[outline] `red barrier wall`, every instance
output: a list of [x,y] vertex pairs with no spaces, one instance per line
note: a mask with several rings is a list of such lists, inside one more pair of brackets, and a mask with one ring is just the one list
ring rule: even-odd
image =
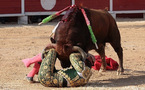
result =
[[98,9],[105,9],[107,6],[109,10],[110,5],[109,7],[110,0],[75,0],[75,3],[78,5],[82,5],[89,8]]
[[25,0],[25,12],[35,12],[48,11],[58,11],[70,5],[71,5],[71,0],[56,0],[56,4],[55,4],[54,8],[53,8],[50,10],[45,10],[42,6],[40,2],[42,1],[39,0]]
[[113,10],[115,11],[128,10],[145,10],[145,0],[113,0]]
[[12,14],[21,13],[21,0],[0,0],[0,14]]
[[[33,12],[38,12],[37,14],[38,16],[39,12],[43,12],[56,11],[62,10],[64,8],[72,4],[72,0],[0,0],[0,15],[2,16],[6,16],[2,14],[8,14],[8,16],[11,16],[12,14],[16,14],[15,16],[19,15],[17,14],[22,14],[22,15],[26,12],[30,12],[33,16]],[[145,0],[113,0],[113,11],[123,11],[128,10],[126,11],[133,10],[145,10]],[[98,9],[105,9],[107,6],[109,11],[110,7],[110,0],[75,0],[75,4],[78,5],[82,5],[89,8]],[[55,2],[55,3],[51,9],[46,9],[42,4],[42,2],[48,6],[48,7],[52,5],[51,3],[54,2]],[[26,8],[22,9],[21,2],[21,1],[24,1],[24,7]],[[21,10],[25,10],[26,11],[21,11]],[[140,11],[139,13],[141,13]],[[143,13],[145,13],[144,11]],[[118,16],[120,16],[119,14]],[[123,16],[125,16],[124,14]],[[45,3],[46,2],[48,3]],[[22,12],[24,13],[21,13]]]

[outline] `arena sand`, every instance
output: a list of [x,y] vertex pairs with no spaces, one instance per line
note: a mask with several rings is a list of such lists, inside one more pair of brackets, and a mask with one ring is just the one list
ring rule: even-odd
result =
[[[33,65],[32,65],[28,68],[25,67],[21,60],[23,59],[32,57],[37,54],[40,53],[47,44],[50,43],[48,37],[54,27],[57,23],[58,22],[51,22],[41,26],[39,26],[36,24],[22,25],[18,25],[15,23],[0,24],[0,90],[47,90],[56,89],[71,90],[75,89],[80,90],[130,90],[144,90],[145,88],[145,20],[141,19],[117,19],[117,23],[122,37],[121,41],[123,49],[124,57],[124,68],[125,70],[124,75],[117,76],[115,71],[108,71],[101,73],[92,69],[93,73],[93,74],[90,79],[88,84],[82,87],[63,88],[47,87],[42,86],[40,83],[33,83],[31,84],[24,80],[25,75],[32,69]],[[117,61],[118,63],[118,58],[116,54],[110,44],[106,44],[106,56],[110,57]],[[61,67],[59,62],[57,59],[56,67],[57,69],[61,69]],[[93,54],[94,55],[99,55],[93,50],[89,52]],[[37,80],[37,76],[33,79]]]

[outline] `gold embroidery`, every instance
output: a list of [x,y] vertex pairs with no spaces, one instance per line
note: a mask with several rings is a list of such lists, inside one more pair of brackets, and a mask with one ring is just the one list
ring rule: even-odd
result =
[[65,73],[63,71],[59,71],[58,74],[62,75],[67,81],[70,85],[71,86],[75,86],[84,85],[85,84],[85,80],[78,75],[72,79]]
[[46,85],[50,85],[51,84],[50,80],[48,81],[46,81]]
[[[38,77],[40,81],[41,84],[45,86],[60,86],[60,88],[63,84],[63,80],[65,79],[63,79],[64,77],[69,85],[70,83],[70,86],[78,86],[85,85],[88,81],[92,73],[91,72],[89,67],[85,66],[84,62],[82,61],[81,60],[81,55],[77,53],[78,54],[74,53],[70,59],[71,59],[70,62],[72,59],[72,62],[71,62],[73,66],[74,68],[72,68],[71,69],[73,69],[72,72],[74,69],[75,68],[76,71],[81,71],[78,73],[82,73],[83,78],[82,76],[81,78],[78,74],[77,75],[75,71],[75,73],[71,75],[70,72],[68,75],[67,73],[72,71],[68,68],[67,68],[63,70],[61,70],[56,73],[53,72],[53,69],[55,65],[56,56],[56,52],[55,49],[51,49],[49,50],[47,52],[47,50],[43,52],[44,59],[41,61],[43,61],[40,68],[39,77]],[[66,70],[70,70],[71,71],[68,71]]]
[[44,66],[44,69],[47,69],[48,67],[49,66]]
[[89,76],[91,72],[90,68],[86,66],[84,70],[83,69],[82,74],[83,78],[87,79],[91,76]]
[[53,82],[55,84],[59,83],[58,82],[57,79],[54,79]]

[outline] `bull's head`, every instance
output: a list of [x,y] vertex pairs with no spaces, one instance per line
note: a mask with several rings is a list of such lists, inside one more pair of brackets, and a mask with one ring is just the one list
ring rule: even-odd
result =
[[[90,67],[93,65],[95,59],[94,56],[90,54],[86,54],[86,52],[83,51],[84,50],[77,46],[74,46],[71,48],[71,47],[67,46],[67,48],[70,48],[71,49],[71,53],[70,54],[74,52],[79,52],[82,55],[82,59],[85,62],[86,65]],[[45,49],[55,48],[57,52],[57,44],[49,44]],[[70,60],[64,61],[61,63],[62,65],[64,64]],[[65,57],[64,60],[67,58]],[[69,65],[69,64],[66,64],[66,65]],[[58,54],[60,56],[59,53]],[[62,56],[61,56],[62,57]],[[65,66],[65,65],[64,65]]]
[[[84,50],[82,49],[78,46],[73,46],[70,44],[66,44],[62,45],[64,47],[61,48],[61,45],[54,44],[48,44],[48,45],[45,49],[55,48],[58,54],[58,55],[62,57],[62,56],[68,56],[72,53],[74,52],[78,52],[81,53],[83,60],[85,60],[87,55],[86,52],[82,51]],[[52,37],[51,39],[53,40]],[[68,57],[64,57],[66,58]]]
[[[55,43],[56,44],[55,47],[58,54],[58,56],[59,60],[63,63],[61,63],[62,67],[69,67],[70,65],[69,56],[71,53],[79,51],[79,52],[83,50],[86,52],[89,50],[86,48],[86,44],[87,46],[89,42],[90,44],[90,35],[88,34],[89,32],[84,18],[83,15],[78,7],[72,7],[74,8],[70,8],[63,17],[58,26],[56,29],[54,37],[54,39],[51,39],[52,43]],[[78,46],[77,48],[76,50],[76,46]],[[84,55],[82,55],[83,57],[84,59]],[[81,48],[78,48],[79,47]]]

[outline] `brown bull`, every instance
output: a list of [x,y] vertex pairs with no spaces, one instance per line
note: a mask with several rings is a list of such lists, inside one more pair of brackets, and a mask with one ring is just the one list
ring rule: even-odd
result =
[[[113,17],[105,10],[95,10],[81,7],[77,6],[73,6],[75,7],[70,8],[62,18],[59,25],[56,30],[54,37],[54,40],[52,37],[51,40],[54,44],[53,44],[49,46],[55,47],[58,54],[58,57],[61,62],[62,67],[65,68],[70,66],[69,56],[72,52],[76,52],[75,51],[73,48],[73,46],[78,46],[82,49],[87,53],[90,50],[95,49],[99,54],[101,56],[102,62],[101,70],[104,71],[106,70],[105,53],[105,43],[108,42],[109,42],[114,49],[117,54],[119,58],[119,64],[118,73],[120,74],[124,71],[123,66],[123,50],[121,46],[120,39],[120,33],[118,29],[117,25]],[[80,8],[83,8],[85,11],[90,22],[94,33],[97,40],[98,49],[97,50],[91,39],[90,33],[86,24],[86,22]]]

